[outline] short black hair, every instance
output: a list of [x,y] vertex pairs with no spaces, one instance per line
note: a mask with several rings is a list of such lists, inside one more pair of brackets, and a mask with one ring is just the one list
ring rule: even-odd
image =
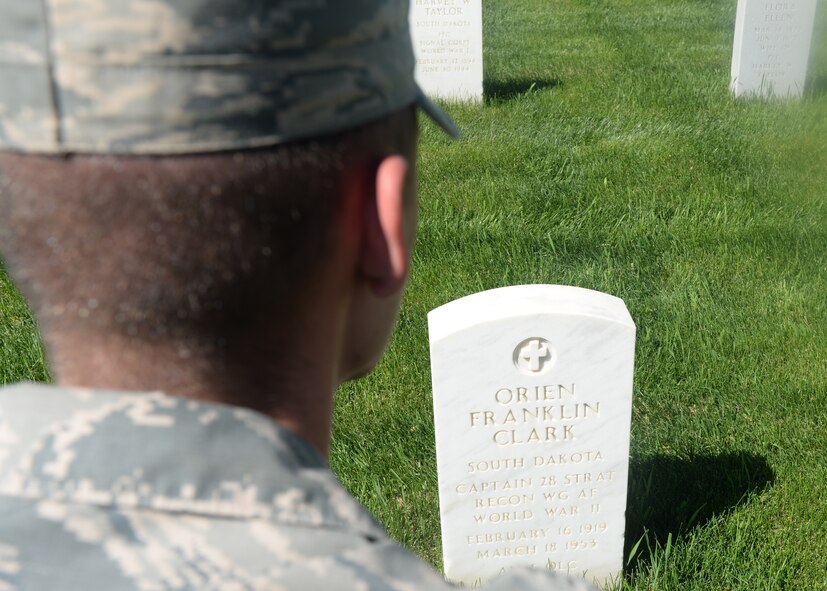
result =
[[229,153],[156,157],[78,155],[55,157],[0,153],[0,250],[41,325],[47,346],[52,332],[78,327],[148,340],[167,338],[171,331],[212,338],[255,322],[261,306],[269,306],[274,312],[287,314],[332,246],[330,229],[342,205],[341,187],[348,175],[365,174],[386,153],[409,153],[416,142],[416,114],[412,107],[349,131],[263,149]]

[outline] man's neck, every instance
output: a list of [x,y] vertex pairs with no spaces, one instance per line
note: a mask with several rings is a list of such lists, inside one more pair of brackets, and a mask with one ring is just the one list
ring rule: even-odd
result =
[[325,347],[326,340],[315,341],[303,351],[298,346],[288,355],[269,346],[265,339],[259,339],[254,343],[239,343],[221,350],[192,341],[149,343],[140,340],[90,334],[64,334],[53,343],[51,356],[54,376],[58,385],[129,391],[161,391],[171,395],[250,408],[269,416],[308,441],[324,458],[328,457],[333,407],[333,396],[337,383],[337,364],[332,361],[337,353],[333,347]]

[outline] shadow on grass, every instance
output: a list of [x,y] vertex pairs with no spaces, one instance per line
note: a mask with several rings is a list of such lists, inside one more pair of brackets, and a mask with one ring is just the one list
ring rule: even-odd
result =
[[560,85],[561,81],[557,79],[538,79],[516,78],[518,79],[498,80],[484,80],[484,96],[486,101],[508,101],[531,92],[536,92],[541,90],[554,88]]
[[[630,466],[627,517],[624,556],[628,557],[632,548],[647,531],[650,539],[664,543],[670,533],[674,541],[693,528],[739,505],[748,495],[765,489],[774,482],[775,477],[765,458],[750,453],[734,453],[714,456],[704,455],[683,459],[660,456],[637,462],[633,461]],[[648,559],[645,544],[641,544],[629,568],[635,568]]]
[[823,96],[827,93],[827,75],[825,75],[816,77],[809,82],[807,84],[804,95],[816,98]]

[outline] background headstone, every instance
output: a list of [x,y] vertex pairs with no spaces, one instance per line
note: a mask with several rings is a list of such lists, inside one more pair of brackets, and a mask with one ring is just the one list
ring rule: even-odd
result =
[[816,0],[738,0],[731,73],[731,90],[737,96],[786,97],[800,97],[804,88],[815,17]]
[[411,0],[410,13],[411,32],[416,59],[416,79],[423,91],[430,97],[456,101],[481,101],[483,96],[482,13],[481,0]]
[[635,326],[622,300],[604,293],[568,286],[532,285],[489,290],[457,300],[429,312],[429,322],[443,553],[446,578],[474,587],[514,565],[526,565],[564,571],[601,582],[621,573],[625,521],[635,336]]

